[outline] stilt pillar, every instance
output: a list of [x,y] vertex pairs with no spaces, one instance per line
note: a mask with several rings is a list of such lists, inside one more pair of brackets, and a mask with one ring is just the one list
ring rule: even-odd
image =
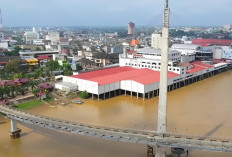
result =
[[10,135],[11,139],[15,139],[20,138],[21,129],[17,128],[17,121],[13,119],[11,119],[11,128]]
[[154,153],[153,148],[152,146],[147,145],[147,157],[154,157]]

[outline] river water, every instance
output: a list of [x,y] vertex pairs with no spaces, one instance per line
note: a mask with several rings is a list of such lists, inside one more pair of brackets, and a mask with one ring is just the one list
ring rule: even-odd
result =
[[[168,93],[168,131],[173,132],[193,135],[197,135],[221,137],[232,137],[232,70],[224,73]],[[78,157],[141,157],[146,157],[146,145],[131,144],[104,140],[81,136],[43,129],[38,127],[19,125],[22,130],[22,138],[15,140],[11,140],[8,133],[10,126],[9,120],[5,119],[0,119],[0,157]],[[84,105],[59,106],[56,108],[50,108],[45,105],[32,110],[34,112],[58,118],[97,125],[112,126],[137,129],[146,130],[156,130],[157,120],[157,116],[158,98],[148,99],[144,101],[135,97],[126,96],[122,95],[111,99],[98,101],[94,100],[85,100]],[[231,153],[219,153],[196,151],[190,151],[190,157],[232,157]]]

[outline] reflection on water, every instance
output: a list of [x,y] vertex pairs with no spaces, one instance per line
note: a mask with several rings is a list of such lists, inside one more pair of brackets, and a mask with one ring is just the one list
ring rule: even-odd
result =
[[[230,116],[232,113],[231,96],[232,82],[232,72],[230,71],[177,90],[169,93],[168,98],[168,131],[186,134],[202,135],[207,136],[232,137],[232,120]],[[7,123],[0,123],[0,157],[28,157],[32,156],[45,157],[57,156],[62,157],[83,156],[87,157],[92,156],[113,156],[129,156],[137,157],[146,156],[146,146],[141,145],[115,142],[68,134],[57,132],[30,126],[19,126],[22,130],[23,134],[23,138],[13,141],[9,139],[8,131],[10,127],[8,120],[4,119],[1,121],[7,121]],[[46,115],[60,118],[75,121],[99,125],[103,125],[138,129],[145,130],[156,130],[157,120],[157,110],[158,98],[149,99],[144,101],[135,97],[125,96],[121,96],[102,101],[87,100],[83,105],[61,106],[57,108],[51,108],[44,106],[34,109],[34,111]],[[190,157],[201,157],[232,156],[232,154],[223,153],[201,152],[195,151],[190,153]]]

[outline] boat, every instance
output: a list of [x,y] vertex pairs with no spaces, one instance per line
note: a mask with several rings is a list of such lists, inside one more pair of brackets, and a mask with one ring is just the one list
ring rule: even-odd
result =
[[73,103],[78,104],[83,104],[84,102],[80,100],[75,100],[77,101],[73,101]]

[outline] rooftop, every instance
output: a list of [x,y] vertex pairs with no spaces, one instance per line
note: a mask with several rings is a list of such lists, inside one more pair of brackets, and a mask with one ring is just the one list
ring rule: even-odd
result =
[[200,61],[195,61],[192,63],[193,67],[192,69],[187,70],[187,73],[191,74],[194,73],[208,69],[212,68],[215,66],[208,64],[206,64]]
[[[130,80],[135,81],[144,85],[150,84],[154,83],[159,82],[160,78],[160,73],[161,72],[148,69],[138,69],[130,67],[115,67],[117,68],[113,68],[96,71],[79,74],[80,75],[74,75],[70,77],[88,80],[91,81],[96,82],[100,85],[104,85],[118,82],[123,81]],[[172,72],[168,72],[168,77],[169,79],[172,78],[179,76],[180,75]]]
[[230,46],[232,44],[232,40],[222,39],[195,39],[191,42],[194,44],[204,46],[202,47],[207,47],[211,45],[224,46]]

